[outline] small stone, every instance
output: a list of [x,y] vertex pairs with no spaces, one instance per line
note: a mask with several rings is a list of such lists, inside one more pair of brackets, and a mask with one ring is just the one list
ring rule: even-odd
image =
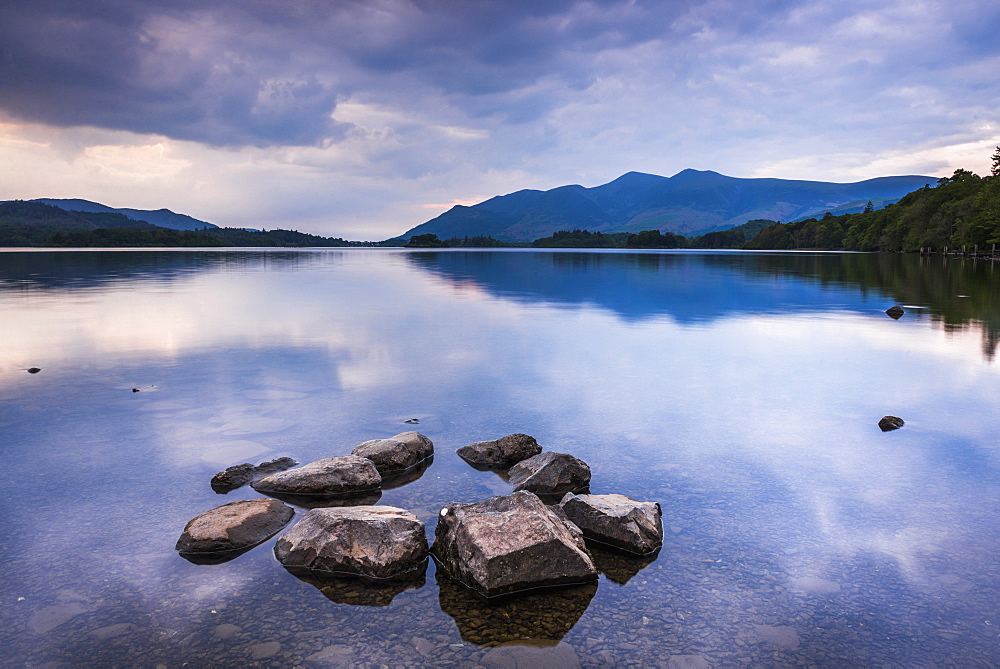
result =
[[841,593],[841,587],[838,583],[817,577],[807,576],[794,579],[792,585],[793,589],[812,595],[825,596],[832,596]]
[[279,652],[281,646],[280,642],[274,641],[273,642],[269,642],[252,645],[250,648],[251,659],[256,660],[264,659],[272,657]]
[[213,636],[219,639],[227,639],[239,633],[242,629],[238,626],[233,624],[225,623],[227,624],[221,624],[215,627],[213,631]]
[[32,367],[25,370],[30,374],[36,374],[41,371],[41,368],[33,367]]
[[895,305],[884,312],[894,319],[898,320],[905,313],[903,309],[899,305]]
[[880,419],[878,425],[883,432],[892,431],[903,427],[905,423],[901,418],[887,415]]

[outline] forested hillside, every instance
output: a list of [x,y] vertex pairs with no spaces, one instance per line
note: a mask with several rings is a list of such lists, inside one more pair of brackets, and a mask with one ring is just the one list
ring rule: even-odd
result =
[[966,170],[959,169],[950,177],[941,178],[936,188],[926,187],[906,195],[897,203],[880,210],[869,210],[862,213],[832,216],[786,224],[777,224],[764,229],[745,246],[749,249],[820,249],[866,251],[917,251],[924,247],[939,251],[944,248],[973,250],[977,245],[980,251],[989,249],[1000,242],[1000,148],[994,158],[993,174],[984,178]]

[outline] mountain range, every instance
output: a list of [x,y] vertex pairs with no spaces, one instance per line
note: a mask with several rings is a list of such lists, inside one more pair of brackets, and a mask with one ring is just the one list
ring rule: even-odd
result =
[[134,221],[146,222],[158,227],[176,230],[199,230],[207,228],[216,228],[216,225],[182,214],[176,213],[168,209],[148,210],[125,208],[114,208],[98,203],[82,199],[60,199],[41,198],[30,201],[44,203],[70,212],[103,213],[119,213]]
[[912,175],[883,177],[850,183],[840,183],[762,178],[746,179],[726,176],[715,172],[686,169],[670,178],[631,171],[606,184],[591,188],[575,185],[562,186],[547,191],[525,190],[491,198],[473,206],[457,205],[441,215],[407,231],[398,239],[408,239],[414,235],[432,233],[442,239],[481,236],[490,236],[501,241],[522,242],[552,235],[555,231],[578,229],[607,233],[634,232],[653,229],[689,236],[729,229],[755,219],[792,221],[819,215],[832,210],[841,213],[863,210],[869,201],[878,209],[925,185],[936,186],[938,177]]

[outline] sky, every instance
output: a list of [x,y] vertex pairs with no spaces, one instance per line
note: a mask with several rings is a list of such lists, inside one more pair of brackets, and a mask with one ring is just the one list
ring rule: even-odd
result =
[[820,2],[773,0],[177,0],[0,0],[0,199],[83,198],[115,207],[169,209],[223,226],[289,229],[362,241],[396,236],[452,207],[527,188],[547,189],[571,183],[597,187],[631,170],[669,176],[689,167],[731,175],[845,182],[902,174],[945,176],[960,168],[988,175],[991,156],[1000,139],[1000,4],[993,0],[844,0]]

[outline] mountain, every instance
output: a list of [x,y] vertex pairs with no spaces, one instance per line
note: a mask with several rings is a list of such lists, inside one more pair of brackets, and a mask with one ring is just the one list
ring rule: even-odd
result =
[[559,230],[581,229],[604,233],[633,232],[652,229],[691,236],[735,227],[753,219],[792,220],[818,215],[838,207],[863,207],[870,199],[874,205],[896,200],[913,190],[938,183],[936,177],[910,175],[878,178],[852,183],[836,183],[765,178],[745,179],[726,176],[715,172],[687,169],[670,178],[632,171],[606,184],[591,188],[571,184],[546,191],[524,190],[492,198],[471,207],[458,205],[437,217],[407,231],[398,239],[405,240],[417,234],[433,233],[442,239],[470,236],[491,236],[502,241],[528,241],[548,236]]
[[67,211],[93,213],[117,213],[122,214],[135,221],[143,221],[159,227],[177,230],[200,230],[206,228],[216,228],[216,225],[182,214],[176,213],[168,209],[150,210],[145,210],[126,208],[113,208],[102,204],[80,199],[60,199],[40,198],[31,201],[55,206]]

